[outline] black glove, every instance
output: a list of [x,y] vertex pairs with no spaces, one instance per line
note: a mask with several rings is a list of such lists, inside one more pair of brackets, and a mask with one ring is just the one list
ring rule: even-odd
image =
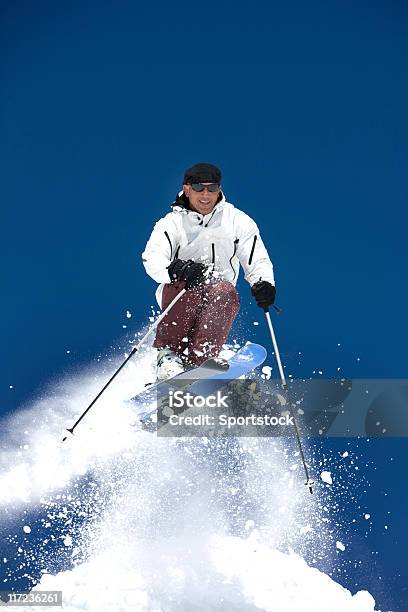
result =
[[275,286],[267,281],[260,280],[251,287],[251,291],[253,296],[254,296],[258,306],[264,309],[265,312],[268,312],[269,308],[275,301],[276,291]]
[[190,289],[199,285],[205,280],[205,274],[208,268],[205,264],[194,262],[191,260],[186,261],[175,259],[168,267],[168,271],[171,281],[178,280],[185,280],[185,289]]

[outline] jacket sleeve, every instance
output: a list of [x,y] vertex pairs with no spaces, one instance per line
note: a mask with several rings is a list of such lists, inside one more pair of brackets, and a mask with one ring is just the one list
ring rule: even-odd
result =
[[236,233],[238,241],[236,253],[244,271],[245,278],[251,286],[260,280],[265,280],[275,285],[273,266],[263,242],[261,238],[259,230],[255,222],[247,215],[240,210],[236,220]]
[[142,260],[147,274],[159,283],[168,283],[170,281],[167,269],[174,257],[179,239],[177,226],[173,217],[173,213],[169,213],[155,224],[151,235],[142,254]]

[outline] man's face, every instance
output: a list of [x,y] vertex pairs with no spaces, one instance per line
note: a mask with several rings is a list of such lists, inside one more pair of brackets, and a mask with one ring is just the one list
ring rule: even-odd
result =
[[[195,192],[190,184],[185,184],[183,187],[184,194],[188,197],[190,204],[191,209],[203,215],[206,215],[212,212],[219,196],[220,190],[219,186],[215,192],[210,192],[207,188],[200,192]],[[211,183],[200,183],[205,186],[211,185]]]

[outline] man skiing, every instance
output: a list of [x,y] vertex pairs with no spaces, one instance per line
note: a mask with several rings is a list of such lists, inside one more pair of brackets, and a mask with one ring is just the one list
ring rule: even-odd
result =
[[158,326],[154,346],[158,349],[157,366],[157,379],[164,380],[182,372],[187,364],[198,365],[211,357],[217,357],[226,339],[239,309],[239,298],[235,287],[241,264],[257,305],[266,310],[274,303],[276,291],[272,264],[261,238],[256,223],[246,214],[227,202],[221,187],[221,172],[216,166],[206,163],[199,163],[186,170],[183,181],[183,190],[179,192],[172,206],[172,211],[156,223],[142,256],[146,271],[159,285],[155,295],[163,311],[183,288],[187,292],[179,299]]

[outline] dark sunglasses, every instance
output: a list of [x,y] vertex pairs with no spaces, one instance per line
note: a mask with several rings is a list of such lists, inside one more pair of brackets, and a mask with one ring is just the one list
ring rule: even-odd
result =
[[209,192],[214,193],[218,191],[219,189],[219,185],[217,184],[213,184],[205,185],[201,183],[193,183],[192,182],[191,187],[195,192],[201,192],[205,190],[206,188]]

